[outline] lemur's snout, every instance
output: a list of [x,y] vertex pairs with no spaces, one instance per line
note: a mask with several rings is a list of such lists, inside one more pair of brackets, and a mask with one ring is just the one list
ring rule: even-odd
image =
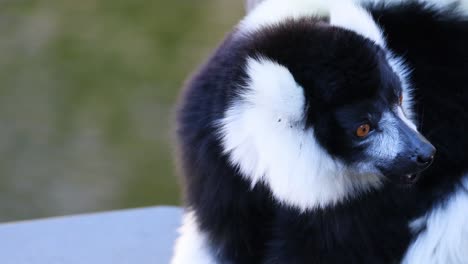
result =
[[436,148],[423,137],[421,135],[421,142],[419,146],[415,147],[415,151],[410,157],[411,163],[413,163],[415,173],[406,174],[401,176],[402,182],[408,184],[412,184],[419,180],[420,176],[420,172],[424,171],[432,164],[436,152]]
[[436,148],[424,137],[423,136],[419,136],[417,141],[415,142],[414,143],[415,152],[412,154],[410,158],[413,163],[417,166],[420,171],[427,169],[432,163],[436,152]]
[[407,184],[412,184],[419,180],[421,172],[427,169],[432,164],[436,152],[436,148],[422,135],[418,132],[404,125],[400,126],[400,132],[404,139],[405,145],[404,149],[394,163],[396,166],[389,169],[390,174],[395,174],[400,176],[400,182]]
[[436,152],[436,148],[431,144],[427,142],[427,144],[425,144],[419,149],[417,149],[417,153],[412,158],[417,165],[421,170],[427,169],[432,163]]

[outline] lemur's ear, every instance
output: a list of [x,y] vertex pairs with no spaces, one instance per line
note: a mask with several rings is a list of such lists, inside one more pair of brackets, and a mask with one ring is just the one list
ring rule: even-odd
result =
[[246,9],[247,13],[248,13],[254,9],[257,5],[263,1],[265,0],[245,0]]

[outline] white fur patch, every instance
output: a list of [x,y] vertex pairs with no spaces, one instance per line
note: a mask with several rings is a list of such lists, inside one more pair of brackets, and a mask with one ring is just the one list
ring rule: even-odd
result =
[[435,208],[424,217],[413,223],[412,227],[418,227],[426,224],[426,229],[417,238],[410,247],[402,263],[405,264],[417,264],[421,263],[430,264],[463,264],[468,262],[468,174],[463,180],[464,188],[460,187],[449,199],[447,202],[440,206]]
[[174,254],[171,261],[171,264],[215,264],[217,263],[208,248],[207,240],[205,235],[199,230],[196,219],[195,214],[190,211],[185,213],[183,220],[183,223],[179,230],[180,235],[176,242],[174,250]]
[[239,99],[234,102],[226,112],[224,119],[220,120],[220,133],[225,153],[229,154],[230,162],[237,167],[243,176],[251,181],[253,187],[257,183],[262,182],[269,186],[275,198],[284,204],[304,210],[331,205],[362,191],[380,185],[380,178],[374,174],[364,174],[352,172],[339,161],[334,159],[316,142],[313,129],[305,127],[304,121],[305,101],[302,88],[295,81],[291,73],[284,67],[266,59],[249,59],[247,72],[250,79]]
[[254,10],[250,13],[241,21],[240,26],[241,31],[250,32],[266,27],[276,25],[283,22],[288,19],[292,19],[296,20],[304,17],[317,16],[328,17],[329,9],[327,1],[321,0],[290,0],[286,1],[282,0],[266,0],[256,6]]
[[461,0],[460,3],[460,9],[463,13],[464,15],[468,15],[468,0]]
[[415,127],[413,122],[415,122],[415,116],[413,108],[414,103],[413,96],[413,90],[409,80],[409,76],[411,72],[406,64],[402,58],[395,55],[391,52],[387,50],[387,60],[395,73],[396,73],[400,80],[402,88],[403,100],[402,107],[405,118],[404,120],[410,119],[411,123],[410,127]]
[[409,2],[414,2],[425,3],[436,8],[440,10],[448,7],[454,4],[459,4],[459,9],[464,15],[468,15],[468,0],[358,0],[358,2],[365,4],[382,4],[385,6],[389,7]]
[[282,0],[266,0],[257,5],[241,22],[239,27],[241,32],[252,32],[265,27],[277,25],[289,19],[295,20],[306,17],[323,17],[330,18],[330,24],[334,26],[350,30],[360,35],[369,39],[379,45],[385,48],[385,42],[381,31],[368,12],[357,4],[350,0],[290,0],[286,1]]
[[400,119],[409,127],[413,130],[416,131],[418,131],[416,125],[409,119],[407,117],[404,112],[402,107],[398,107],[397,110],[397,114]]
[[351,1],[340,1],[338,2],[333,2],[331,9],[330,16],[330,24],[339,27],[347,29],[355,32],[369,39],[378,45],[382,47],[386,46],[382,33],[381,29],[379,27],[374,21],[372,17],[366,10],[359,6],[355,3]]

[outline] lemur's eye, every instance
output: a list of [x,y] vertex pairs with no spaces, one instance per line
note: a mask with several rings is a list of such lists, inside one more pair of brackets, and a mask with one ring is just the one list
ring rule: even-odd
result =
[[402,93],[399,97],[399,105],[401,106],[403,102],[403,97]]
[[370,132],[371,130],[371,126],[368,124],[362,124],[361,127],[360,125],[356,131],[356,134],[357,136],[362,138],[367,136]]

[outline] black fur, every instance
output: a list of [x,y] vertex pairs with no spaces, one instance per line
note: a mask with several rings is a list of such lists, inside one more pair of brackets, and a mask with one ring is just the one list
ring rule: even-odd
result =
[[[276,239],[269,242],[269,252],[266,263],[367,263],[397,263],[405,251],[407,244],[411,241],[404,212],[395,209],[399,207],[389,195],[398,195],[389,189],[385,189],[370,193],[364,196],[324,210],[316,210],[303,215],[296,210],[288,208],[280,208],[275,219],[275,223],[278,228],[274,230]],[[409,194],[403,189],[398,192],[399,197]]]
[[[268,188],[258,183],[253,190],[222,153],[215,123],[222,118],[227,107],[246,80],[245,65],[247,57],[262,55],[272,58],[296,72],[297,81],[304,86],[312,84],[316,87],[334,84],[336,88],[329,91],[317,89],[310,91],[321,95],[306,94],[310,106],[319,107],[323,116],[315,116],[316,109],[309,109],[308,122],[319,128],[316,136],[331,154],[341,156],[352,161],[347,142],[329,141],[330,135],[319,129],[330,125],[327,116],[328,108],[343,106],[356,100],[356,92],[341,89],[343,82],[352,87],[355,80],[365,84],[359,95],[372,98],[381,93],[395,93],[394,97],[388,96],[384,98],[397,98],[398,90],[392,73],[386,71],[378,48],[369,41],[338,29],[323,28],[324,34],[316,27],[309,32],[307,23],[321,23],[312,19],[296,23],[286,23],[282,30],[263,31],[254,37],[228,37],[215,53],[189,83],[182,98],[177,119],[180,150],[184,172],[186,206],[195,212],[202,231],[208,235],[213,252],[221,263],[396,263],[401,259],[412,237],[407,222],[430,209],[433,204],[447,197],[466,169],[468,155],[463,154],[468,147],[467,133],[468,115],[465,105],[468,101],[466,86],[468,79],[468,55],[464,50],[468,45],[468,25],[450,11],[440,13],[417,4],[389,8],[370,7],[373,16],[385,30],[390,48],[407,59],[413,71],[412,82],[416,88],[417,111],[423,131],[439,150],[434,166],[424,174],[420,184],[414,189],[396,188],[392,185],[331,207],[304,213],[276,204]],[[320,52],[328,71],[318,68],[302,68],[321,65],[308,62],[305,52]],[[350,75],[336,83],[328,74],[330,69]],[[350,52],[357,55],[361,63],[357,65],[347,56]],[[361,72],[375,68],[379,74],[362,76]],[[322,78],[318,79],[302,72],[313,72]],[[271,37],[277,37],[279,41],[269,41]],[[311,98],[319,98],[323,101],[315,101]]]

